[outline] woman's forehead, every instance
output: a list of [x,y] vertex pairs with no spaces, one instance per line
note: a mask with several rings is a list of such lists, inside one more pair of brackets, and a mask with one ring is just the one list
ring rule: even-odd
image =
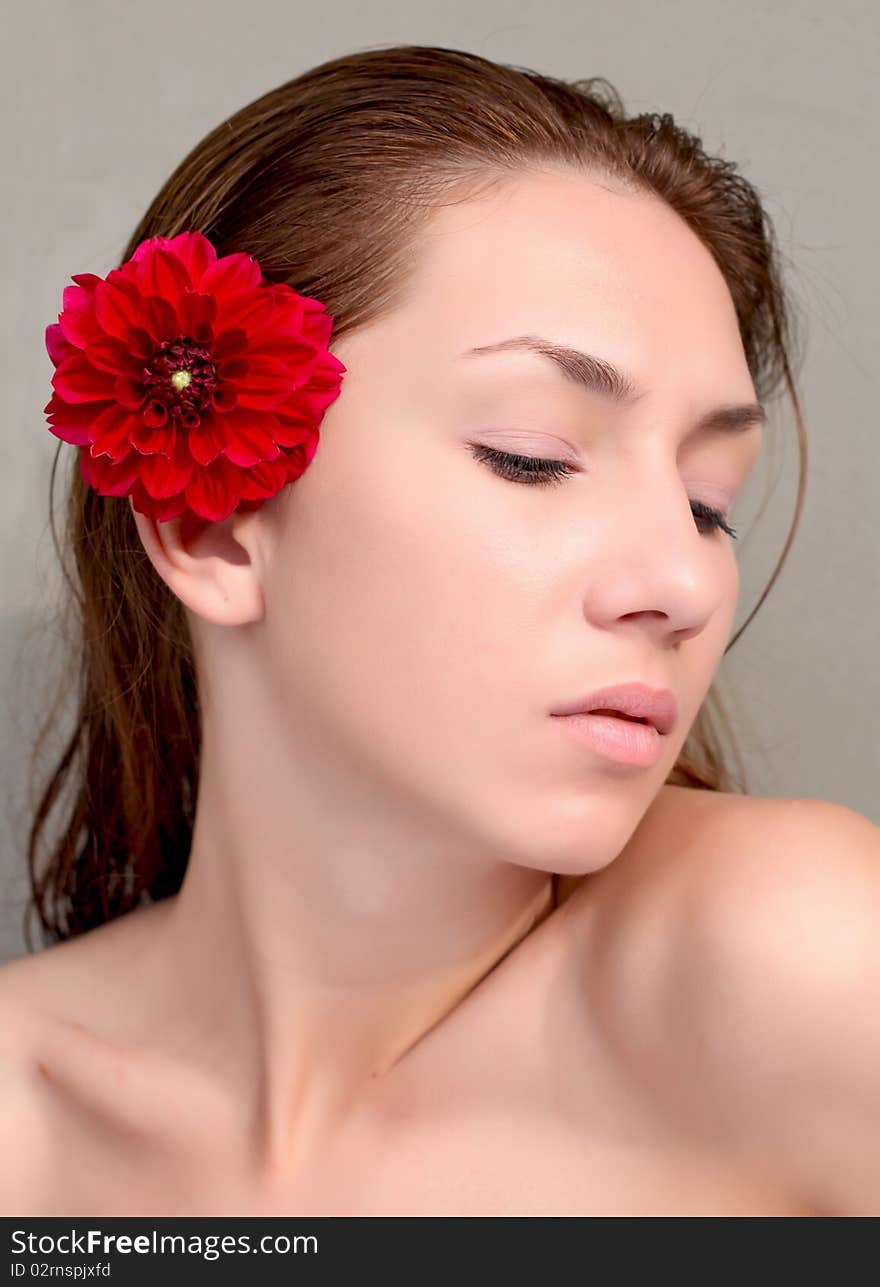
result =
[[448,332],[450,353],[518,334],[536,333],[555,337],[629,344],[633,331],[657,329],[677,343],[698,336],[710,344],[713,327],[735,343],[738,331],[734,307],[724,278],[707,248],[677,214],[653,196],[613,191],[581,175],[527,175],[488,197],[435,211],[422,235],[400,320],[441,341]]

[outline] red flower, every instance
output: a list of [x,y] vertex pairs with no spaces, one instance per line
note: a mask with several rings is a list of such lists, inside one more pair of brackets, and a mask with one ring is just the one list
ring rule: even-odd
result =
[[81,447],[80,470],[84,481],[105,496],[131,495],[135,510],[163,521],[189,511],[207,520],[224,520],[234,509],[254,509],[304,472],[316,451],[323,412],[339,394],[345,366],[327,350],[333,319],[320,301],[301,295],[285,284],[264,282],[256,260],[240,252],[218,258],[214,246],[200,232],[184,232],[170,239],[156,236],[142,242],[129,260],[104,279],[89,273],[74,275],[63,293],[63,312],[46,330],[46,348],[55,367],[52,398],[44,409],[54,436]]

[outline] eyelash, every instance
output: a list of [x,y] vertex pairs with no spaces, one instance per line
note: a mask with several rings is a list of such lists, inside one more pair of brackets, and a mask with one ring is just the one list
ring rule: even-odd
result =
[[[577,471],[565,461],[533,457],[504,452],[484,446],[475,446],[472,450],[476,458],[487,464],[500,476],[512,481],[534,486],[551,486],[563,481]],[[737,539],[736,531],[727,524],[724,515],[718,510],[699,501],[691,501],[692,511],[696,519],[702,519],[712,524],[710,531],[700,533],[706,536],[715,530],[724,530],[732,539]]]

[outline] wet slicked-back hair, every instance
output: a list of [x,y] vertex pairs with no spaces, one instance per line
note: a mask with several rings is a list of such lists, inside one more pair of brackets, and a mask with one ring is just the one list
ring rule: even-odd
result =
[[[728,650],[750,622],[778,576],[797,529],[805,487],[806,433],[792,371],[792,323],[771,222],[754,187],[729,162],[705,154],[700,139],[680,128],[666,112],[627,116],[616,90],[602,77],[569,82],[442,47],[402,46],[351,53],[309,70],[232,114],[197,144],[170,176],[135,230],[119,262],[124,262],[145,237],[198,230],[210,238],[221,255],[243,250],[257,259],[264,275],[323,301],[334,320],[333,341],[384,316],[401,299],[417,257],[420,231],[437,207],[485,195],[519,173],[563,166],[663,200],[684,220],[713,256],[730,290],[749,369],[759,398],[765,401],[784,385],[793,406],[802,471],[795,517],[772,577]],[[82,483],[75,452],[71,454],[64,508],[66,527],[58,553],[70,595],[63,608],[68,666],[36,743],[31,772],[36,782],[39,755],[72,682],[76,684],[74,728],[41,785],[29,834],[28,859],[32,901],[46,943],[71,937],[180,889],[189,857],[199,779],[200,711],[192,642],[182,604],[155,571],[142,546],[127,497],[104,497]],[[706,790],[748,792],[743,765],[723,702],[712,686],[667,781]],[[40,870],[37,851],[54,809],[61,819]]]

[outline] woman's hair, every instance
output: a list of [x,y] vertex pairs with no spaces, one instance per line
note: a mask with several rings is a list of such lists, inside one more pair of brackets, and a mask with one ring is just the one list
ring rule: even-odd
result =
[[[147,237],[201,230],[223,255],[240,250],[257,258],[264,276],[323,301],[334,320],[332,343],[395,309],[417,260],[420,232],[435,208],[482,196],[516,175],[562,165],[634,192],[654,193],[676,211],[713,255],[732,296],[749,369],[759,398],[766,399],[783,381],[793,405],[799,440],[801,473],[796,515],[773,576],[729,648],[749,623],[777,578],[798,525],[804,492],[806,434],[792,372],[791,305],[785,295],[773,228],[754,187],[663,112],[627,116],[617,92],[603,77],[569,82],[443,47],[403,46],[352,53],[311,69],[239,110],[200,141],[173,172],[132,234],[120,263]],[[183,605],[160,578],[143,549],[127,497],[105,497],[84,484],[73,452],[65,485],[66,545],[75,565],[68,571],[51,517],[54,546],[70,591],[61,606],[67,659],[56,700],[37,736],[30,777],[36,782],[38,757],[76,671],[75,725],[33,811],[27,850],[32,903],[24,917],[37,910],[45,943],[66,939],[179,890],[189,858],[199,777],[200,707],[192,644]],[[746,794],[745,773],[724,705],[712,687],[667,781],[679,785]],[[42,874],[37,871],[37,847],[54,807],[62,816]],[[51,507],[60,442],[49,481]]]

